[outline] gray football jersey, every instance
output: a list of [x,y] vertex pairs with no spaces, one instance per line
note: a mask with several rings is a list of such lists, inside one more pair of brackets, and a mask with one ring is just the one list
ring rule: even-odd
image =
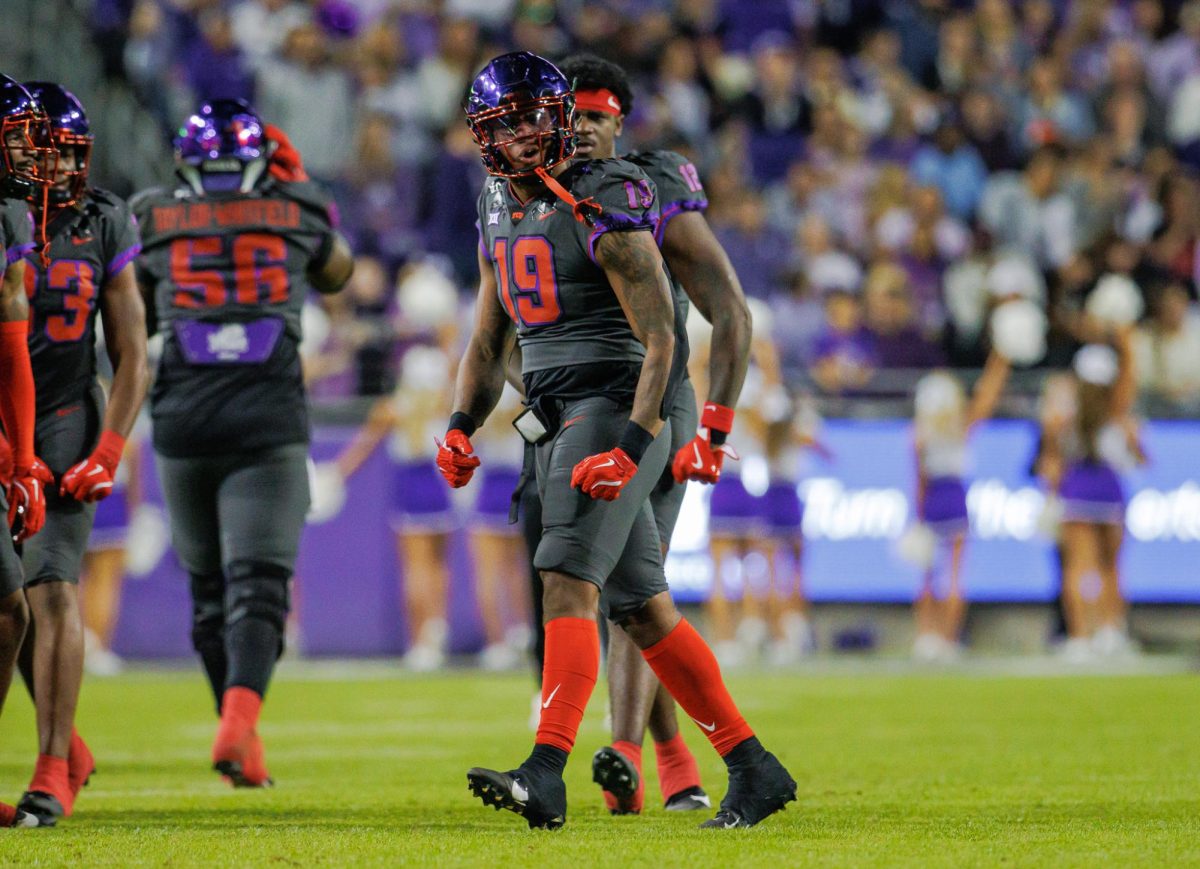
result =
[[0,248],[5,252],[6,258],[0,265],[0,275],[6,270],[7,266],[18,261],[34,248],[32,219],[26,203],[22,200],[0,199]]
[[525,375],[545,370],[594,363],[641,363],[646,351],[635,335],[602,268],[595,262],[595,246],[603,234],[614,231],[653,231],[657,217],[657,198],[653,183],[634,165],[618,158],[575,163],[557,179],[578,201],[589,199],[601,208],[591,224],[576,219],[569,205],[547,190],[527,202],[518,201],[505,178],[489,178],[477,203],[482,252],[494,267],[501,302],[517,327]]
[[[708,206],[706,194],[696,168],[687,158],[676,152],[668,150],[630,152],[624,158],[643,170],[655,186],[658,197],[658,217],[655,228],[655,239],[661,247],[666,227],[671,219],[681,213],[689,211],[704,212]],[[690,304],[687,294],[677,279],[672,279],[672,286],[678,307],[677,311],[686,320]]]
[[326,262],[333,244],[336,214],[330,199],[317,185],[308,182],[282,183],[269,180],[249,193],[198,197],[188,188],[148,190],[130,200],[142,231],[142,253],[137,262],[138,278],[156,310],[158,327],[166,336],[151,396],[155,448],[160,454],[178,457],[258,450],[308,440],[308,418],[298,347],[301,337],[301,310],[308,287],[307,271]]

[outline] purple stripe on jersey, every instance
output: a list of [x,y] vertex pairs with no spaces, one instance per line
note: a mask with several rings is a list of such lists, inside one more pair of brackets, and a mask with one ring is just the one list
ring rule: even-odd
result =
[[627,231],[648,230],[653,232],[654,226],[652,219],[648,217],[636,218],[618,214],[610,214],[602,216],[604,223],[598,223],[593,233],[589,236],[587,252],[590,259],[595,262],[595,246],[601,236],[609,231]]
[[675,216],[686,211],[693,211],[702,212],[708,208],[708,199],[693,199],[673,202],[667,205],[662,211],[655,230],[655,237],[657,242],[661,243],[667,223]]
[[327,205],[327,215],[331,228],[340,230],[341,222],[340,210],[336,202],[330,201]]
[[116,256],[107,266],[106,275],[111,276],[117,274],[137,256],[141,252],[142,248],[141,244],[137,243]]
[[477,230],[479,241],[479,249],[484,258],[489,262],[493,261],[491,256],[485,245],[485,241],[482,228],[478,219],[475,223],[475,227]]
[[8,249],[6,255],[7,263],[12,264],[23,258],[26,254],[36,250],[36,244],[32,242],[22,245],[15,246]]

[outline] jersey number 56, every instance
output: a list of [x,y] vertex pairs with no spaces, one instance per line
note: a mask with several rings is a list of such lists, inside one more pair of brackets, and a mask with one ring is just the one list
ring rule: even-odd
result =
[[[170,248],[171,281],[175,286],[174,305],[181,308],[218,307],[230,303],[230,283],[232,283],[233,301],[243,305],[286,303],[289,292],[289,279],[286,265],[287,249],[285,240],[279,236],[261,233],[245,233],[229,238],[218,236],[175,239]],[[209,259],[211,268],[196,268],[196,258]]]

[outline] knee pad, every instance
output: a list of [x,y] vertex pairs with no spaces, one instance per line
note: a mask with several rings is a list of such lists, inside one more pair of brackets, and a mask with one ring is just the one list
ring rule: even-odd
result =
[[224,601],[227,625],[233,625],[246,618],[257,618],[266,621],[282,634],[290,607],[289,592],[290,570],[275,564],[252,561],[239,561],[229,565]]
[[220,644],[225,620],[224,609],[225,578],[221,572],[202,574],[190,574],[190,588],[193,606],[192,619],[192,635],[193,647],[200,651],[204,645],[214,642]]

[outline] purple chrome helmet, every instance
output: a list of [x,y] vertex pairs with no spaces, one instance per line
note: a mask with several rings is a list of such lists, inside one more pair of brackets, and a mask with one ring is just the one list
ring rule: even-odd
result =
[[53,180],[57,154],[53,146],[45,112],[25,87],[10,77],[0,74],[0,171],[0,198],[26,199]]
[[[531,52],[518,51],[494,58],[474,79],[464,105],[468,125],[480,148],[483,162],[490,174],[509,178],[527,177],[568,160],[575,153],[574,98],[569,81],[553,63]],[[504,152],[505,147],[525,142],[547,147],[542,162],[532,169],[516,170],[511,166]]]
[[[51,204],[59,207],[72,204],[82,196],[86,187],[92,147],[94,139],[84,107],[75,95],[56,83],[40,81],[25,82],[26,88],[41,106],[48,116],[50,131],[59,159],[59,170],[56,177],[59,181],[65,177],[68,183],[65,190],[52,185],[49,190],[49,200]],[[73,152],[75,169],[70,170],[62,169],[62,155],[69,151]]]
[[177,172],[200,195],[212,192],[249,192],[263,175],[267,167],[269,152],[263,124],[256,112],[246,101],[238,99],[217,99],[206,102],[183,123],[174,139]]

